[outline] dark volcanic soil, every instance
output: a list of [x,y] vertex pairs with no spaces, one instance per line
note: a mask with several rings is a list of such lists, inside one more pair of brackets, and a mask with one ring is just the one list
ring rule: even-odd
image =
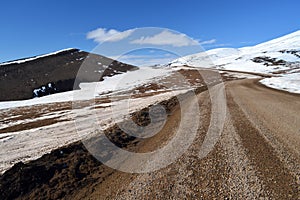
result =
[[[106,76],[110,76],[131,70],[137,69],[136,67],[112,60],[103,56],[92,54],[76,49],[73,49],[64,51],[57,54],[18,64],[9,64],[0,66],[0,101],[16,100],[31,99],[34,95],[32,90],[45,86],[49,83],[53,83],[58,91],[56,92],[61,92],[73,90],[73,88],[77,89],[80,82],[88,82],[101,80]],[[83,62],[89,66],[87,72],[84,71],[78,78],[78,82],[74,83],[77,74]]]

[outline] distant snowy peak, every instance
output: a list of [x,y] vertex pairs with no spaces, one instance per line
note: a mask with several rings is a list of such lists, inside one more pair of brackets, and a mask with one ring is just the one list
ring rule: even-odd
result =
[[72,52],[79,51],[79,49],[73,48],[66,48],[68,49],[64,49],[50,53],[46,54],[44,54],[32,57],[21,59],[11,61],[0,63],[0,66],[14,64],[19,64],[34,60],[41,58],[42,58],[54,55],[61,54],[59,53]]
[[201,67],[222,69],[242,71],[252,72],[269,73],[277,73],[281,71],[284,71],[295,68],[295,63],[300,63],[300,30],[295,32],[273,40],[250,47],[245,47],[236,49],[234,48],[221,48],[209,50],[208,51],[182,57],[171,62],[169,66],[173,67],[185,65],[196,67]]
[[259,44],[249,48],[248,47],[242,48],[241,47],[242,52],[244,49],[246,52],[250,50],[258,51],[279,51],[287,49],[300,50],[300,30],[289,34],[275,39]]

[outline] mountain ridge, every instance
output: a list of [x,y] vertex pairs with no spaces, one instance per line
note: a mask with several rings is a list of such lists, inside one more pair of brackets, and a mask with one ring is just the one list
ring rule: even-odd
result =
[[72,51],[80,51],[79,49],[75,48],[65,48],[67,49],[63,49],[49,53],[41,54],[34,56],[27,57],[21,58],[16,59],[2,62],[0,62],[0,66],[14,64],[18,64],[30,61],[41,58],[54,55],[67,52]]

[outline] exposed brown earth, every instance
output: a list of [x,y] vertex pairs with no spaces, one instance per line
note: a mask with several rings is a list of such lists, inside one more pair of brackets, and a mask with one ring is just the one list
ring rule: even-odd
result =
[[[105,166],[90,155],[82,143],[78,142],[54,151],[37,160],[25,164],[19,163],[0,177],[0,199],[7,199],[17,198],[24,199],[180,199],[300,199],[300,117],[298,113],[300,109],[300,96],[267,88],[259,84],[257,79],[251,80],[236,80],[225,83],[227,112],[223,131],[214,148],[205,158],[200,159],[198,155],[210,125],[212,106],[210,99],[210,95],[220,94],[217,87],[215,93],[208,93],[204,87],[198,89],[198,101],[201,110],[200,121],[196,137],[189,149],[178,159],[167,167],[150,173],[138,174],[124,173]],[[168,111],[167,122],[159,133],[149,139],[138,139],[125,134],[116,126],[107,129],[105,133],[116,145],[125,149],[136,152],[149,152],[165,145],[174,135],[174,130],[180,122],[182,112],[175,97],[167,101],[161,103]],[[145,126],[149,123],[149,117],[146,109],[134,114],[132,118],[138,124]],[[189,98],[186,98],[185,103],[190,103]],[[191,123],[196,123],[191,119]]]
[[0,135],[1,133],[14,132],[19,131],[32,129],[44,126],[46,126],[60,122],[66,121],[66,119],[59,119],[59,117],[54,117],[52,118],[39,120],[32,122],[24,123],[12,126],[6,128],[0,129]]

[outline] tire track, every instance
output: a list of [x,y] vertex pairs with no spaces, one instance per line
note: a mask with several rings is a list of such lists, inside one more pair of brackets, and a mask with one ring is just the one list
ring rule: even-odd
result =
[[258,177],[262,180],[266,187],[266,192],[271,198],[280,199],[299,199],[299,193],[296,182],[296,178],[286,169],[284,165],[277,156],[275,151],[269,143],[265,139],[260,133],[260,131],[249,120],[243,112],[239,106],[234,100],[232,95],[229,91],[227,100],[229,111],[232,117],[232,122],[235,128],[241,139],[242,144],[246,151],[249,158],[254,165],[258,173]]
[[[211,103],[208,92],[199,95],[201,107],[201,126],[198,130],[195,140],[189,149],[175,162],[165,168],[151,173],[141,174],[131,176],[132,179],[128,185],[121,184],[113,186],[118,189],[114,196],[109,196],[110,199],[227,199],[231,196],[229,190],[227,181],[229,177],[228,173],[229,169],[225,155],[220,142],[218,142],[211,152],[204,158],[199,158],[199,152],[202,144],[205,139],[210,122]],[[171,123],[172,126],[178,126],[176,125],[180,120],[180,113],[176,110],[170,117],[167,124]],[[95,193],[91,195],[92,200],[106,192],[98,188]],[[149,144],[144,144],[143,148],[148,148]],[[171,130],[165,129],[165,134]],[[194,123],[193,118],[189,122]],[[110,181],[116,182],[115,179]]]
[[251,162],[248,158],[247,153],[241,142],[241,140],[234,127],[231,122],[231,117],[228,113],[226,124],[225,122],[224,130],[222,134],[222,148],[224,149],[225,155],[229,169],[228,186],[230,190],[231,198],[229,199],[256,199],[263,198],[268,199],[268,195],[264,192],[265,188],[260,178],[255,174],[257,173],[254,167]]

